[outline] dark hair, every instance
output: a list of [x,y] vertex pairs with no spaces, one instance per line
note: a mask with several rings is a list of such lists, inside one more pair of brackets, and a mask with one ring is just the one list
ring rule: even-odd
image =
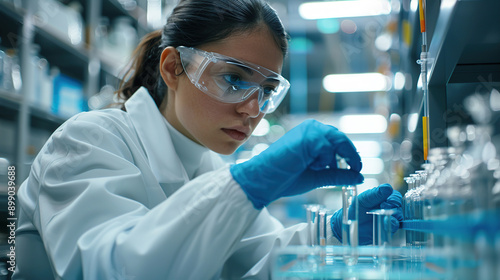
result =
[[275,10],[263,0],[181,0],[174,9],[162,30],[152,32],[145,36],[134,52],[132,61],[117,91],[121,98],[126,99],[130,98],[135,91],[142,86],[148,89],[158,108],[165,97],[166,86],[159,73],[159,65],[161,53],[165,47],[171,46],[175,47],[180,46],[195,47],[226,38],[233,34],[250,31],[264,24],[268,27],[284,57],[287,53],[289,36],[286,32]]

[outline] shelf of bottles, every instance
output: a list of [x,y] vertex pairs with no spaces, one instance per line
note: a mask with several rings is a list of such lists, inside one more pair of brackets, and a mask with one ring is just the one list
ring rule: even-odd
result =
[[[475,123],[448,127],[446,135],[451,146],[434,148],[429,151],[428,161],[422,164],[421,169],[404,178],[408,189],[403,198],[403,207],[404,219],[397,239],[383,243],[374,242],[373,246],[359,246],[355,248],[356,262],[345,263],[345,256],[353,257],[353,247],[344,246],[298,246],[280,249],[275,252],[273,259],[273,279],[465,279],[500,279],[500,156],[498,152],[500,148],[500,92],[493,88],[488,95],[473,94],[464,100],[464,104]],[[374,225],[374,240],[380,240],[380,234],[379,225]]]
[[5,141],[0,142],[0,157],[19,167],[17,177],[20,181],[26,177],[30,162],[41,147],[31,145],[32,137],[43,137],[36,143],[43,143],[50,134],[68,118],[82,111],[102,108],[113,102],[113,93],[119,83],[123,68],[139,38],[148,32],[145,11],[146,1],[96,0],[85,1],[81,0],[68,1],[48,0],[25,1],[17,0],[0,0],[0,109],[0,129]]

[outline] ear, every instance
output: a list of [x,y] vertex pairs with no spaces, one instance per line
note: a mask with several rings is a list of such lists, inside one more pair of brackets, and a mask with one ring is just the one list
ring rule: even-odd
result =
[[169,89],[175,90],[180,77],[176,75],[182,72],[182,67],[178,51],[173,47],[169,46],[163,50],[161,55],[159,67],[160,67],[160,71],[162,78]]

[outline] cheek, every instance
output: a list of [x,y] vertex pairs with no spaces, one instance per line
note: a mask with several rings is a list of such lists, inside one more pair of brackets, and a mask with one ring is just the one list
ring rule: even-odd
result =
[[221,103],[217,102],[193,86],[193,88],[188,88],[187,89],[176,93],[179,94],[176,99],[176,109],[179,120],[186,130],[195,138],[201,142],[205,139],[199,139],[209,135],[216,125],[227,116],[227,110]]

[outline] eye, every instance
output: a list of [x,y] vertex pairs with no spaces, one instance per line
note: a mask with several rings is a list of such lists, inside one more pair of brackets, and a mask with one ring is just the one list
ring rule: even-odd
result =
[[273,86],[263,86],[264,98],[270,98],[275,92],[276,88]]
[[230,85],[231,89],[236,90],[238,90],[240,85],[242,81],[239,75],[233,74],[225,74],[224,76],[223,74],[223,79]]

